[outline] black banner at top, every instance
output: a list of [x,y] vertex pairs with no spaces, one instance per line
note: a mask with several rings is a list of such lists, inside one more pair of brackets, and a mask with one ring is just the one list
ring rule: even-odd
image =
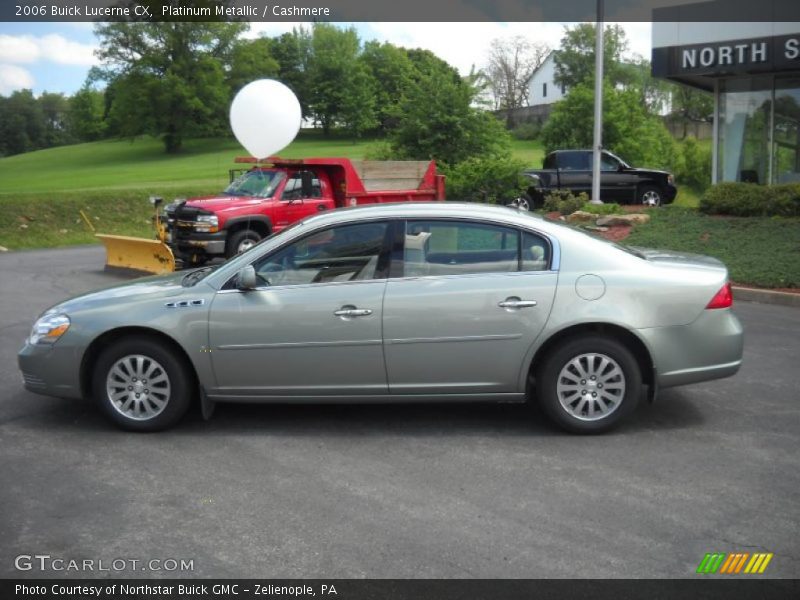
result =
[[0,21],[12,22],[115,21],[222,21],[233,20],[271,22],[472,22],[491,21],[514,22],[573,22],[597,20],[598,5],[602,3],[605,21],[638,22],[777,22],[800,21],[800,3],[796,0],[716,0],[708,2],[689,2],[683,0],[529,0],[364,0],[3,0],[0,4]]

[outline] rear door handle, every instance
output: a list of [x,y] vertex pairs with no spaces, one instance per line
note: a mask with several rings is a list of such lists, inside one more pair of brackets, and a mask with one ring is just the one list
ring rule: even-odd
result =
[[537,302],[533,300],[522,300],[517,297],[510,297],[505,300],[498,303],[498,306],[505,309],[517,309],[537,306]]
[[367,316],[371,315],[373,311],[370,309],[359,309],[351,305],[347,305],[333,312],[334,316],[344,318],[351,318],[358,317]]

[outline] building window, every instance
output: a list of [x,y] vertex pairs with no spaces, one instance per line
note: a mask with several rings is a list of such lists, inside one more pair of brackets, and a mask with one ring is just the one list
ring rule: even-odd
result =
[[543,88],[542,95],[544,97],[548,96],[547,95],[547,84],[546,82],[542,84],[542,90]]
[[718,181],[739,181],[764,184],[800,182],[800,78],[796,75],[782,76],[763,76],[746,78],[728,79],[720,82],[719,112]]
[[772,101],[772,82],[770,77],[754,77],[721,81],[720,91],[719,164],[721,171],[720,181],[739,181],[764,184],[770,181],[770,156],[771,136],[770,121]]
[[795,76],[790,78],[776,78],[775,85],[773,139],[773,166],[772,170],[774,183],[791,183],[800,182],[800,77]]

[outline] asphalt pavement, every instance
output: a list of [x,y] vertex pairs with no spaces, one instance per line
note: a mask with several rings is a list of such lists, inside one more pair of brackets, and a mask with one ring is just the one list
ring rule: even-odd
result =
[[[90,403],[41,397],[23,390],[15,356],[39,312],[69,296],[119,280],[102,271],[103,252],[100,246],[0,254],[0,577],[85,576],[332,578],[386,578],[691,577],[707,552],[774,552],[764,577],[800,577],[800,393],[798,386],[800,308],[737,302],[734,308],[746,328],[744,367],[734,378],[663,391],[655,405],[644,404],[619,430],[596,438],[569,436],[551,427],[535,409],[523,405],[263,406],[219,405],[213,419],[204,423],[196,409],[178,428],[157,434],[129,434],[113,428]],[[140,566],[109,572],[15,570],[15,557],[39,554],[66,560],[192,560],[192,571],[142,571]]]

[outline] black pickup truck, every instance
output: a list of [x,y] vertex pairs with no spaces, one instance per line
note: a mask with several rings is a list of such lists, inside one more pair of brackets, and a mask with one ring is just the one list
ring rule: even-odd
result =
[[[601,200],[605,202],[615,202],[621,204],[643,204],[653,206],[658,206],[672,202],[677,193],[673,177],[670,173],[658,170],[635,168],[608,151],[603,151],[601,161]],[[592,185],[592,166],[593,154],[591,150],[560,150],[549,153],[544,159],[542,170],[530,169],[522,173],[531,181],[528,188],[515,203],[524,208],[540,208],[548,192],[552,190],[568,190],[575,194],[584,192],[591,197]]]

